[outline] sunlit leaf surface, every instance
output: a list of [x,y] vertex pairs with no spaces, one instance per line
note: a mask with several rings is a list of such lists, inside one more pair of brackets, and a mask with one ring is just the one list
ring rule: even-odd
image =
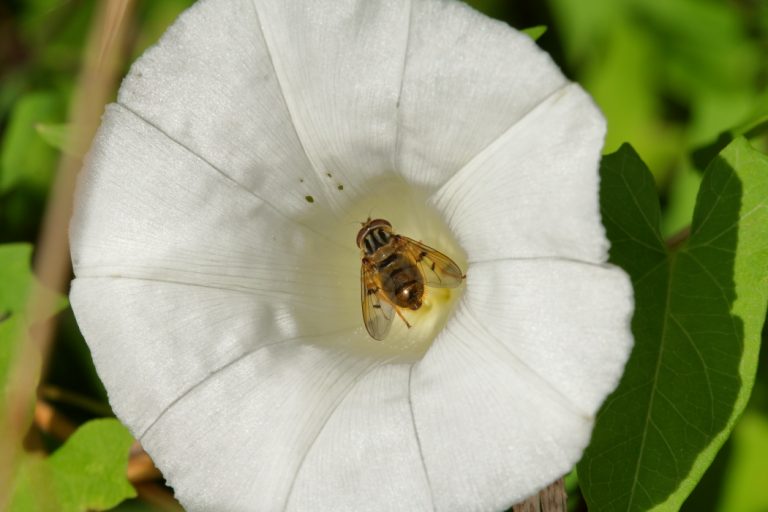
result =
[[63,512],[78,512],[86,510],[105,510],[137,494],[126,478],[128,453],[133,437],[116,419],[103,419],[90,421],[82,426],[48,460],[41,460],[35,456],[28,456],[22,461],[17,474],[16,486],[10,509],[19,511],[36,510],[57,510]]
[[591,510],[677,510],[703,473],[726,438],[746,402],[753,383],[768,292],[768,229],[768,158],[753,150],[745,140],[737,139],[707,169],[698,196],[690,239],[684,248],[670,255],[659,232],[660,210],[652,176],[635,152],[627,145],[602,160],[601,210],[611,244],[611,260],[631,274],[636,296],[636,309],[632,327],[637,342],[620,386],[601,409],[592,442],[579,466],[580,484]]

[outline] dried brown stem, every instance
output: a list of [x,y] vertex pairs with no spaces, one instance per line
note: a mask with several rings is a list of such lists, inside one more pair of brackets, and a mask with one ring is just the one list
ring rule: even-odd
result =
[[566,494],[564,480],[561,478],[548,486],[535,495],[513,506],[513,512],[565,512],[567,509],[567,496]]
[[59,413],[50,405],[43,401],[38,400],[34,410],[34,423],[42,432],[46,433],[59,440],[64,440],[74,433],[77,428],[76,425],[63,415]]
[[46,385],[40,387],[39,392],[39,396],[49,401],[58,402],[74,406],[86,411],[102,417],[113,416],[112,410],[104,404],[98,401],[71,391],[54,386]]
[[161,472],[157,469],[149,455],[143,449],[137,440],[132,447],[128,464],[127,473],[128,478],[134,485],[146,482],[157,480],[162,478]]
[[673,235],[666,240],[667,249],[671,251],[677,250],[681,246],[689,239],[691,232],[691,226],[689,225],[684,228]]

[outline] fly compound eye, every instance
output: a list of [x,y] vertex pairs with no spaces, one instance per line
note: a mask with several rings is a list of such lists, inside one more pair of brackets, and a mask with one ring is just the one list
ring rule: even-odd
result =
[[384,219],[375,219],[371,220],[370,217],[364,224],[363,222],[363,227],[359,231],[356,238],[356,244],[360,249],[364,249],[363,244],[364,239],[369,232],[374,229],[380,227],[385,227],[390,230],[392,226],[390,222]]

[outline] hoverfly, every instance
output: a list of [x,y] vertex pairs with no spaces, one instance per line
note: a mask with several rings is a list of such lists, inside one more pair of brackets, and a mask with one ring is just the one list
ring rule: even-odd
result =
[[426,286],[440,288],[451,288],[458,287],[465,277],[457,264],[448,257],[436,250],[410,238],[394,233],[391,224],[386,220],[369,218],[357,234],[356,242],[362,253],[361,278],[361,294],[362,312],[365,326],[370,336],[377,340],[383,340],[389,332],[395,312],[410,329],[411,326],[400,311],[401,307],[417,311],[422,304]]

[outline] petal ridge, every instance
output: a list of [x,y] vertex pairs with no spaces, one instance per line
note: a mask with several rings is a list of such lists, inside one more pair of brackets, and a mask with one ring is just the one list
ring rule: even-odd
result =
[[[287,345],[276,345],[230,366],[223,379],[229,382],[229,386],[208,382],[189,395],[189,399],[179,402],[145,435],[145,447],[171,478],[180,501],[189,510],[250,510],[254,503],[261,503],[264,510],[284,510],[288,487],[304,450],[318,426],[323,422],[341,394],[375,362],[370,359],[346,355],[337,358],[336,351],[300,342]],[[198,456],[207,460],[207,467],[186,470],[175,455],[181,447],[188,456]],[[210,478],[211,472],[227,474],[231,469],[238,477],[225,482],[217,481],[203,492],[199,490]],[[242,388],[234,391],[230,386],[240,383]],[[228,427],[233,421],[241,427],[234,429]],[[238,485],[247,479],[253,485]],[[212,403],[212,407],[200,407],[204,403]]]
[[[454,181],[462,178],[461,174],[463,169],[468,168],[476,157],[480,156],[493,146],[499,144],[504,137],[519,124],[523,123],[541,107],[559,95],[563,95],[563,91],[574,85],[573,83],[566,82],[536,103],[531,106],[524,114],[509,125],[494,138],[489,141],[476,155],[444,183],[433,193],[429,200],[432,201],[432,198],[440,197],[441,202],[450,203],[461,190],[459,187],[454,187],[450,195],[442,196],[443,191],[452,187]],[[454,209],[447,214],[446,222],[451,225],[458,210]]]
[[295,116],[292,105],[288,100],[285,93],[285,89],[282,78],[275,65],[274,53],[266,34],[256,1],[252,0],[249,3],[252,7],[260,28],[261,35],[269,62],[275,74],[279,92],[286,107],[288,115],[290,119],[299,144],[303,151],[310,165],[317,176],[322,178],[320,169],[318,169],[314,160],[310,157],[303,139],[302,135],[297,128]]
[[[252,296],[270,298],[281,296],[289,297],[298,304],[312,304],[321,298],[327,298],[325,293],[314,294],[308,293],[300,295],[290,291],[283,291],[272,288],[258,288],[245,285],[236,286],[225,283],[212,283],[204,281],[194,281],[189,279],[174,278],[148,274],[143,276],[140,271],[135,274],[125,273],[126,266],[115,267],[108,266],[106,272],[87,272],[94,266],[79,266],[77,279],[114,279],[138,281],[152,283],[184,285],[209,289],[241,293]],[[165,270],[154,265],[150,267],[139,267],[140,269],[153,270]],[[121,274],[115,274],[114,268],[120,269]],[[278,279],[281,284],[285,279]],[[184,275],[182,272],[176,275]]]
[[[586,417],[593,418],[605,396],[615,388],[631,348],[631,323],[633,314],[632,287],[626,274],[616,265],[591,263],[553,257],[549,258],[497,260],[473,265],[474,286],[465,297],[467,316],[483,331],[562,396]],[[585,383],[578,388],[568,384],[575,381]],[[561,350],[571,358],[559,357]],[[546,369],[543,375],[537,368]]]
[[[455,320],[458,324],[465,323],[464,327],[468,332],[477,331],[482,332],[485,337],[493,342],[493,346],[510,356],[504,359],[512,366],[516,366],[518,370],[523,369],[527,374],[540,383],[549,392],[545,394],[553,401],[553,405],[557,405],[577,417],[590,422],[594,417],[593,415],[581,410],[573,402],[563,391],[558,388],[543,375],[537,371],[521,358],[496,336],[491,333],[473,314],[470,305],[463,309],[465,313],[461,316],[457,313]],[[470,348],[464,340],[460,341]]]
[[287,215],[279,208],[225,172],[208,159],[194,150],[183,142],[166,131],[162,128],[123,103],[118,102],[115,105],[132,115],[139,120],[155,130],[170,141],[187,151],[196,158],[203,162],[225,179],[231,182],[266,205],[284,219],[291,223],[295,224],[323,240],[345,250],[350,249],[306,224],[293,217]]
[[406,33],[406,40],[404,48],[402,69],[400,75],[400,82],[396,105],[395,132],[395,144],[392,156],[392,167],[401,179],[408,181],[403,177],[400,161],[401,154],[400,149],[402,142],[402,131],[401,127],[402,121],[402,111],[400,107],[403,91],[405,84],[406,69],[408,64],[408,56],[411,43],[414,13],[414,9],[413,0],[408,0],[409,5],[408,26]]
[[374,362],[360,374],[356,376],[352,382],[336,398],[336,402],[334,403],[324,419],[316,430],[296,468],[284,501],[286,510],[288,509],[295,487],[298,477],[309,455],[334,414],[346,399],[363,379],[374,371],[382,363]]
[[582,265],[590,267],[610,269],[616,268],[615,265],[605,262],[598,262],[586,260],[575,257],[571,257],[556,255],[532,255],[530,256],[504,256],[493,258],[469,260],[468,263],[475,265],[491,264],[495,263],[512,262],[537,261],[548,262],[560,262],[573,263],[578,265]]
[[426,462],[421,440],[418,429],[415,413],[412,395],[412,381],[414,368],[417,363],[411,363],[408,376],[408,405],[414,433],[418,449],[419,456],[425,476],[428,487],[432,510],[436,512],[436,505],[434,497],[434,489],[431,482],[427,464]]
[[477,346],[461,342],[462,338],[475,336],[476,331],[466,331],[466,324],[448,323],[446,332],[436,340],[435,350],[428,353],[414,377],[413,399],[416,407],[419,429],[424,432],[424,449],[438,510],[504,510],[566,472],[576,461],[587,441],[591,421],[554,406],[542,396],[536,383],[511,370],[507,363],[496,356],[498,352],[487,342]]
[[443,213],[458,241],[468,251],[468,259],[475,261],[515,256],[561,256],[598,262],[607,261],[608,244],[600,218],[599,197],[599,158],[605,132],[605,121],[594,103],[578,84],[571,83],[551,95],[471,160],[430,196],[429,202]]
[[140,432],[136,433],[136,439],[140,442],[152,428],[170,409],[200,386],[207,382],[211,378],[247,357],[251,356],[263,349],[283,343],[289,343],[303,339],[300,337],[297,338],[280,340],[265,344],[244,352],[222,366],[213,370],[202,379],[183,390],[175,399],[170,402],[158,413],[157,417],[153,420]]
[[404,135],[398,154],[399,167],[411,182],[433,192],[508,127],[536,102],[567,81],[553,60],[527,36],[511,28],[504,22],[492,19],[474,10],[463,2],[448,0],[427,0],[415,3],[414,18],[405,77],[405,86],[401,104],[401,129]]
[[409,31],[407,21],[412,5],[405,0],[381,3],[352,0],[319,0],[308,6],[294,1],[252,0],[257,8],[265,40],[271,49],[272,62],[295,127],[314,169],[324,176],[331,175],[342,180],[346,189],[358,196],[371,190],[371,182],[391,171],[397,130],[397,101],[401,87],[405,59],[404,54]]

